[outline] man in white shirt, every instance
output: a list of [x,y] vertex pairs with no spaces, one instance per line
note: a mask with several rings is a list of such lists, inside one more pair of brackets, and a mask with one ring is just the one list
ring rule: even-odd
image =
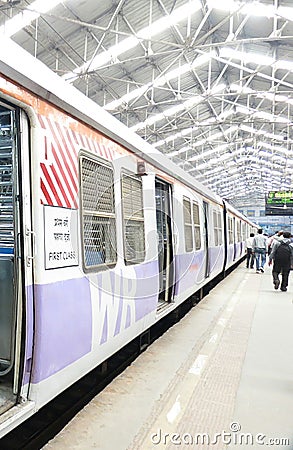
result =
[[245,242],[246,254],[246,267],[249,268],[249,266],[252,270],[254,263],[254,255],[252,251],[252,247],[254,235],[254,233],[250,233],[250,237],[247,238]]
[[268,248],[268,241],[267,237],[263,235],[263,230],[259,229],[257,235],[253,238],[252,249],[253,252],[255,256],[256,264],[256,273],[264,273],[264,265],[266,261],[266,255]]

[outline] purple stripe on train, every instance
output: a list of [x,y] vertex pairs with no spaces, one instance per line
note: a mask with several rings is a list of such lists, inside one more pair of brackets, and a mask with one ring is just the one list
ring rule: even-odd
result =
[[[103,325],[102,326],[103,332],[100,340],[100,344],[106,343],[108,339],[116,335],[153,311],[156,310],[158,294],[158,262],[154,261],[149,263],[138,265],[119,271],[111,271],[107,274],[102,273],[95,276],[95,281],[91,278],[92,282],[96,282],[97,288],[99,292],[99,297],[104,300],[100,304],[99,312],[102,316]],[[108,321],[111,317],[111,322]]]
[[158,266],[158,261],[153,261],[153,262],[134,267],[136,273],[137,283],[137,293],[136,297],[140,301],[136,302],[135,309],[136,320],[139,320],[157,308],[158,296],[159,285]]
[[[205,278],[205,264],[204,251],[197,251],[199,252],[177,255],[175,258],[176,276],[175,295],[182,293],[191,288],[203,282]],[[210,262],[209,260],[210,272],[219,273],[223,269],[224,255],[224,251],[223,247],[216,247],[212,248],[209,248]]]
[[[100,317],[95,319],[101,324],[101,337],[98,342],[102,344],[151,312],[156,310],[158,285],[157,261],[132,267],[132,277],[128,279],[123,278],[123,272],[108,271],[79,279],[74,279],[35,287],[35,298],[36,310],[35,314],[36,330],[34,354],[34,361],[32,381],[35,383],[46,378],[72,363],[91,351],[92,341],[92,302],[97,301]],[[90,296],[96,294],[96,299]],[[125,307],[125,315],[122,314]]]
[[176,278],[175,291],[175,295],[185,291],[196,284],[201,282],[204,277],[204,251],[199,251],[195,253],[188,253],[175,256],[175,268]]
[[[36,285],[35,290],[35,342],[32,381],[36,383],[61,370],[91,351],[92,343],[92,302],[98,302],[99,317],[95,318],[100,326],[100,336],[97,342],[103,344],[157,308],[159,279],[158,274],[158,261],[139,265],[124,269],[129,276],[126,280],[123,276],[124,270],[108,271],[78,279],[63,281],[45,285]],[[175,260],[176,272],[176,293],[183,292],[203,280],[204,276],[203,251],[195,254],[187,254],[176,256]],[[210,256],[210,267],[217,270],[221,268],[223,257],[222,248],[211,249]]]
[[35,285],[35,336],[32,381],[35,383],[50,376],[80,358],[91,350],[92,332],[92,319],[89,283],[87,278],[63,281],[45,285]]
[[29,382],[32,360],[33,335],[33,287],[29,285],[26,289],[26,339],[25,356],[24,361],[25,361],[22,384],[24,385]]
[[215,273],[219,273],[223,270],[224,258],[224,250],[223,246],[219,247],[213,247],[209,249],[210,253],[210,271]]

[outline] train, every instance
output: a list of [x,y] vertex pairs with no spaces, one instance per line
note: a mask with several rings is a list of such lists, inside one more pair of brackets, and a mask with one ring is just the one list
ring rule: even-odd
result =
[[218,276],[223,274],[245,256],[244,241],[257,228],[255,224],[136,134],[8,38],[1,37],[0,62],[0,438],[11,431],[72,384],[162,319]]

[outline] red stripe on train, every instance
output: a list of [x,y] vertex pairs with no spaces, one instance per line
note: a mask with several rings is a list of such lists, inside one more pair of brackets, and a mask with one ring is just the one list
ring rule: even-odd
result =
[[[45,165],[46,164],[41,163],[41,167],[46,180],[47,181],[49,185],[55,200],[57,201],[58,206],[62,206],[62,203],[55,188],[50,176]],[[47,197],[45,193],[47,193],[49,200],[50,198],[50,202],[49,204],[53,205],[53,201],[47,190],[45,186],[44,187],[45,190],[43,192],[47,200]]]

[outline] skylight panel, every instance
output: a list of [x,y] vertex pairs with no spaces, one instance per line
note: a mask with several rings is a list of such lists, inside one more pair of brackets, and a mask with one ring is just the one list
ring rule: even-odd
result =
[[255,117],[266,120],[275,122],[280,123],[290,124],[291,123],[289,119],[285,117],[279,116],[263,111],[257,111],[252,115]]
[[262,54],[245,52],[232,49],[233,48],[226,47],[225,48],[221,48],[219,52],[220,57],[239,60],[246,63],[253,63],[257,65],[272,65],[275,61],[275,59],[269,56],[267,56]]
[[191,149],[189,148],[191,147],[188,146],[184,147],[179,150],[164,154],[167,156],[171,158],[187,151]]
[[277,60],[274,64],[274,68],[276,69],[280,69],[293,72],[293,62],[291,61],[281,60]]
[[239,94],[249,94],[254,92],[254,90],[246,86],[242,86],[238,84],[234,83],[233,82],[230,86],[230,90],[233,91],[234,91]]
[[289,20],[293,21],[293,8],[291,7],[289,7],[279,6],[278,10],[278,14],[283,17],[287,19],[285,20]]
[[224,0],[218,1],[220,0],[207,0],[208,7],[224,11],[230,12],[237,12],[244,15],[251,16],[264,17],[271,18],[275,16],[277,10],[274,6],[270,5],[266,5],[257,1],[247,3],[246,1]]
[[167,109],[162,113],[160,113],[150,118],[143,122],[141,122],[130,128],[132,131],[136,131],[142,129],[146,126],[151,125],[165,118],[176,114],[184,109],[188,110],[195,106],[201,102],[207,97],[211,95],[214,95],[222,91],[226,88],[226,85],[223,83],[216,86],[209,91],[202,95],[198,95],[194,96],[180,104],[173,107]]
[[203,99],[199,96],[195,96],[190,99],[187,100],[187,101],[175,106],[165,110],[165,111],[147,119],[146,121],[142,122],[139,123],[132,127],[131,128],[132,131],[136,131],[142,129],[146,126],[149,126],[171,115],[174,115],[181,111],[185,109],[188,109],[194,106],[202,100]]
[[192,64],[185,64],[157,78],[152,82],[150,82],[143,86],[134,90],[118,99],[107,104],[103,107],[107,110],[112,110],[116,108],[121,104],[129,102],[131,100],[141,96],[151,87],[159,87],[163,86],[173,79],[175,79],[184,74],[207,63],[215,54],[213,50],[212,52],[198,56],[193,62]]
[[185,19],[198,11],[201,7],[200,0],[191,0],[184,5],[173,10],[172,13],[159,19],[150,25],[138,31],[136,37],[132,36],[123,40],[123,41],[118,44],[113,46],[106,51],[97,55],[96,57],[69,73],[62,75],[64,79],[71,81],[75,79],[77,75],[85,72],[89,69],[94,70],[104,65],[125,52],[137,46],[141,40],[150,39],[156,35]]
[[63,1],[61,0],[36,0],[36,1],[27,6],[25,11],[19,13],[12,18],[6,21],[4,25],[0,27],[0,33],[4,34],[8,37],[10,37],[37,19],[40,15],[45,13],[51,10]]

